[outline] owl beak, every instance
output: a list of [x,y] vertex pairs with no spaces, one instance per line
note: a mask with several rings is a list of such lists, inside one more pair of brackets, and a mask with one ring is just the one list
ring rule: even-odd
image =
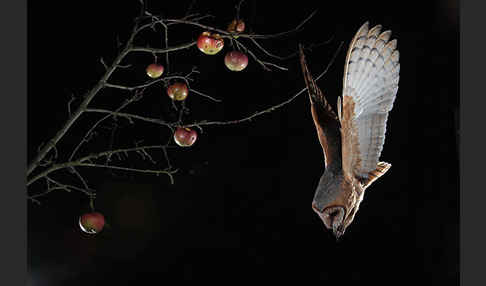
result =
[[340,237],[344,234],[344,228],[342,224],[341,225],[337,226],[339,227],[333,228],[333,233],[336,239],[336,241],[338,241]]
[[317,213],[323,222],[327,229],[332,230],[332,231],[337,240],[343,235],[345,230],[344,225],[344,217],[345,211],[343,207],[339,206],[327,207],[322,212],[318,210],[314,205],[313,208],[316,213]]

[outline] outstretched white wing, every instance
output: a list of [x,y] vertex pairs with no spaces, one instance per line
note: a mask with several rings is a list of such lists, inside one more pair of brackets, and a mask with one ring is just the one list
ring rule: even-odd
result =
[[365,179],[369,178],[369,173],[375,170],[384,144],[388,113],[392,108],[398,88],[400,66],[396,40],[390,40],[391,30],[381,33],[381,24],[370,29],[367,21],[358,31],[351,42],[346,58],[343,83],[342,106],[337,106],[340,111],[342,143],[343,169],[346,175]]

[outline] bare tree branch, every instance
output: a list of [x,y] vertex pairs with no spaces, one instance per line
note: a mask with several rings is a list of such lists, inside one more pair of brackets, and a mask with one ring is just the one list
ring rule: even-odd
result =
[[72,103],[75,99],[74,95],[71,95],[71,99],[69,101],[67,105],[68,105],[68,116],[72,116],[71,107],[71,106]]
[[240,20],[240,13],[241,7],[244,1],[245,0],[240,0],[238,4],[237,4],[235,8],[236,10],[236,19],[239,20]]
[[258,39],[268,39],[281,37],[289,34],[294,33],[302,29],[302,28],[317,12],[317,10],[315,10],[296,27],[290,30],[284,32],[273,34],[264,35],[258,34],[239,34],[240,37],[244,37]]
[[83,162],[98,159],[102,157],[112,156],[113,154],[120,153],[136,152],[142,150],[162,149],[163,150],[172,148],[176,148],[174,147],[168,146],[168,144],[164,145],[154,145],[140,146],[129,148],[110,150],[94,154],[89,155],[79,159],[79,160],[76,161]]
[[101,56],[100,61],[101,62],[105,69],[106,71],[108,68],[108,67],[106,63],[105,63],[103,58]]
[[193,89],[189,89],[191,93],[192,92],[196,94],[200,95],[211,100],[215,102],[222,102],[222,100],[214,98],[210,96]]
[[257,47],[263,52],[267,55],[271,57],[279,60],[283,60],[287,58],[288,57],[281,57],[273,54],[268,51],[264,48],[253,38],[249,38],[254,44]]
[[138,115],[126,113],[116,112],[109,110],[101,109],[89,108],[85,110],[86,112],[99,113],[107,113],[113,116],[117,116],[125,118],[130,120],[131,119],[136,119],[148,122],[169,127],[175,127],[175,125],[164,121],[159,119],[146,117]]
[[44,196],[55,190],[64,190],[68,192],[71,192],[71,190],[75,190],[83,193],[89,196],[89,197],[93,197],[96,195],[87,189],[83,189],[72,185],[67,184],[63,184],[47,176],[43,177],[47,180],[48,184],[52,183],[56,185],[55,186],[48,186],[47,190],[41,193],[34,195],[28,196],[28,200],[29,199],[39,204],[41,203],[36,198]]
[[[183,80],[187,82],[189,81],[188,76],[180,76],[175,75],[171,76],[167,76],[165,77],[152,80],[144,84],[139,85],[130,87],[116,84],[106,83],[105,86],[106,87],[124,90],[130,91],[134,91],[140,89],[148,87],[157,83],[162,82],[168,83],[170,80],[179,79]],[[187,74],[190,75],[191,73]]]
[[78,166],[84,166],[81,164],[86,164],[102,157],[106,157],[121,153],[136,152],[142,150],[160,149],[165,150],[172,147],[165,145],[151,145],[147,146],[142,146],[130,148],[123,149],[111,150],[89,155],[81,158],[77,160],[53,165],[39,174],[35,176],[28,181],[26,185],[28,186],[32,184],[38,180],[45,177],[51,173],[57,171],[64,169],[71,168]]
[[75,167],[71,167],[70,169],[78,178],[81,182],[85,188],[87,190],[91,190],[91,188],[89,188],[86,181],[82,176],[76,169]]
[[[165,48],[169,48],[168,39],[168,26],[162,23],[162,24],[164,27],[165,46]],[[168,74],[170,71],[169,53],[166,53],[166,70]]]
[[140,47],[132,47],[129,51],[136,52],[141,52],[160,53],[165,53],[172,52],[189,48],[197,44],[196,40],[191,42],[172,47],[166,48],[160,48]]
[[172,184],[173,184],[173,177],[172,175],[178,171],[176,170],[159,170],[143,169],[131,168],[119,166],[107,165],[91,163],[78,163],[77,166],[91,167],[102,168],[106,168],[118,170],[128,171],[133,172],[146,173],[158,175],[161,174],[165,174],[169,176]]

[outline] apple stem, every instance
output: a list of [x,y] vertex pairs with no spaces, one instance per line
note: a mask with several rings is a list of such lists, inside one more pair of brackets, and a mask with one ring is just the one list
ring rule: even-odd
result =
[[94,205],[94,197],[92,196],[90,196],[90,207],[92,212],[96,211],[95,210]]

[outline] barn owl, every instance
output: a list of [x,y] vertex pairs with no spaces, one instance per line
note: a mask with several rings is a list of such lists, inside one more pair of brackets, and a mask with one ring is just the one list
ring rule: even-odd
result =
[[341,237],[353,220],[363,199],[364,191],[376,180],[390,169],[391,164],[379,161],[384,144],[388,114],[392,108],[398,88],[400,66],[396,40],[390,40],[391,31],[381,32],[381,24],[370,29],[367,21],[360,28],[352,40],[347,52],[344,69],[342,98],[338,96],[337,105],[337,116],[316,84],[307,67],[302,47],[300,47],[300,60],[310,100],[311,112],[318,138],[324,154],[324,172],[320,179],[313,198],[312,208],[318,215],[327,229],[331,230],[336,238]]

